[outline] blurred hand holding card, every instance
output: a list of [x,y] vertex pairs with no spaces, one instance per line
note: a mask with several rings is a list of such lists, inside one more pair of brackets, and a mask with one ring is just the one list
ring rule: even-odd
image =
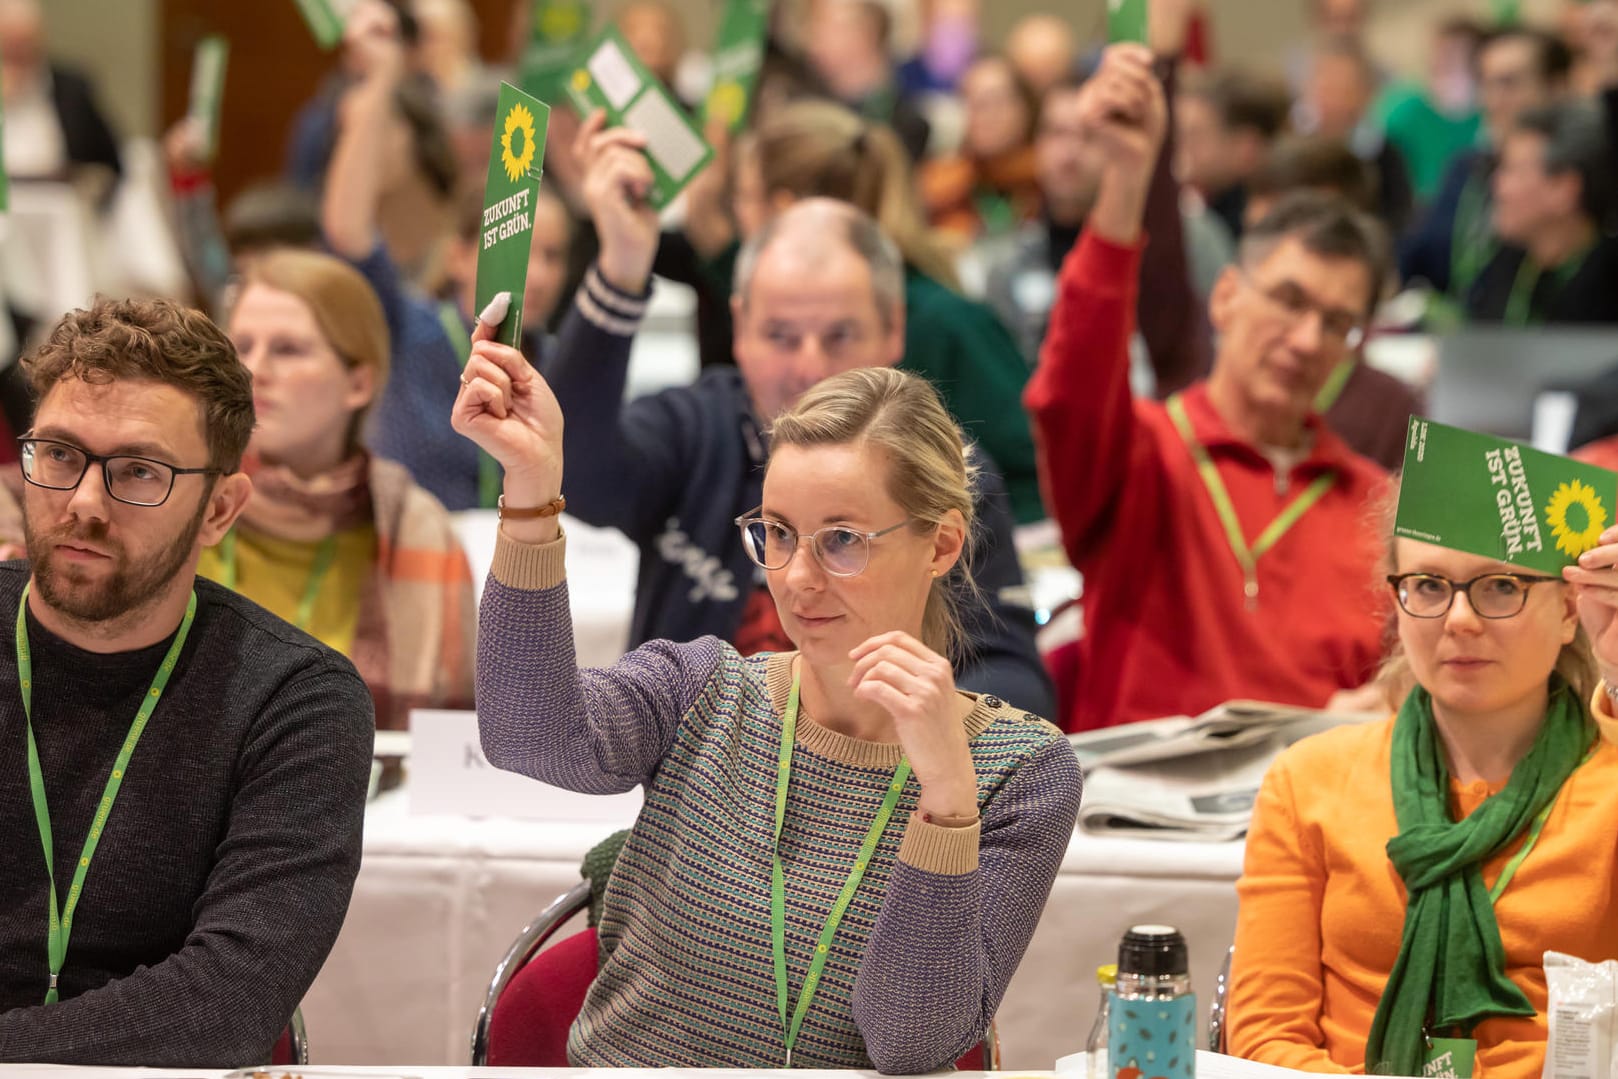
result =
[[713,150],[675,100],[638,59],[616,29],[611,27],[588,48],[567,82],[567,93],[581,117],[603,108],[610,126],[624,126],[646,137],[645,155],[652,167],[654,183],[647,200],[654,208],[663,209],[713,157]]
[[714,83],[703,105],[702,130],[707,131],[710,123],[717,119],[724,122],[732,136],[742,129],[749,113],[763,61],[770,10],[770,0],[728,0],[714,46]]

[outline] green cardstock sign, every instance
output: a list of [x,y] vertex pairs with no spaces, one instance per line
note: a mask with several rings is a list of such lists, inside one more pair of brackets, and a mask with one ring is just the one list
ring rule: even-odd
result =
[[1618,501],[1618,474],[1519,444],[1414,417],[1410,419],[1394,534],[1555,575],[1599,542],[1601,533],[1613,523]]
[[517,348],[522,326],[524,289],[528,266],[535,200],[540,182],[549,114],[549,107],[510,84],[502,82],[485,190],[482,230],[476,277],[476,314],[481,313],[498,292],[510,293],[510,311],[497,329],[496,340]]
[[1108,16],[1108,30],[1107,37],[1109,44],[1130,43],[1147,44],[1148,0],[1107,0]]
[[572,71],[591,29],[591,13],[588,0],[535,0],[529,36],[519,63],[519,84],[524,91],[543,100],[555,100],[563,93],[566,80]]
[[1422,1073],[1423,1079],[1472,1079],[1477,1047],[1476,1039],[1446,1038],[1432,1038],[1429,1043],[1429,1048],[1425,1056]]
[[714,83],[704,103],[702,128],[705,132],[714,118],[722,119],[731,134],[738,132],[745,124],[763,62],[770,10],[770,0],[728,0],[713,51],[714,63]]
[[197,126],[203,137],[202,153],[205,160],[212,160],[217,152],[223,91],[228,61],[229,47],[227,39],[220,35],[209,35],[198,42],[194,55],[188,112],[188,116]]
[[294,0],[316,41],[322,49],[330,50],[341,42],[347,18],[357,0]]
[[585,117],[598,108],[606,111],[609,126],[624,126],[647,137],[644,152],[652,168],[655,180],[647,201],[655,208],[662,210],[702,169],[713,157],[713,150],[672,97],[638,59],[616,29],[610,26],[586,51],[567,82],[567,91],[576,110]]

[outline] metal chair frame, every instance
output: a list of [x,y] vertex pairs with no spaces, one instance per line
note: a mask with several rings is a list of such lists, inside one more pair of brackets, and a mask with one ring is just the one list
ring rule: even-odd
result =
[[1226,1054],[1229,1034],[1228,998],[1234,950],[1233,944],[1227,950],[1217,978],[1213,1000],[1210,1006],[1207,1049],[1220,1054]]
[[300,1007],[296,1009],[290,1018],[288,1025],[289,1042],[293,1057],[293,1063],[302,1066],[307,1066],[310,1062],[309,1049],[307,1031]]
[[588,908],[590,900],[590,881],[582,880],[551,903],[521,931],[496,967],[477,1017],[471,1039],[471,1064],[475,1067],[486,1067],[489,1047],[489,1033],[494,1011],[500,997],[515,976],[562,927],[578,914]]
[[996,1020],[991,1019],[982,1040],[985,1056],[985,1071],[998,1071],[1002,1070],[1000,1047]]

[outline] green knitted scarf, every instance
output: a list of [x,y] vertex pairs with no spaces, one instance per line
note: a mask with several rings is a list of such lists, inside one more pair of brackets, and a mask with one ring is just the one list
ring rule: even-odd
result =
[[1506,976],[1504,949],[1489,890],[1484,887],[1480,867],[1527,830],[1541,812],[1547,810],[1568,777],[1578,767],[1590,741],[1589,721],[1582,703],[1560,677],[1553,677],[1545,721],[1530,751],[1517,763],[1505,788],[1458,822],[1450,819],[1448,803],[1449,775],[1427,692],[1419,686],[1408,695],[1394,723],[1390,778],[1399,833],[1387,843],[1387,854],[1406,885],[1408,900],[1400,950],[1376,1011],[1366,1048],[1366,1073],[1419,1076],[1426,1056],[1425,1032],[1459,1029],[1466,1038],[1486,1017],[1535,1015],[1526,995]]

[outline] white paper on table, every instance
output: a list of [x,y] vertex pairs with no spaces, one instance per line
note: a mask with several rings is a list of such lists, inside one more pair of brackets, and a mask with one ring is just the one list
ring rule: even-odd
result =
[[481,752],[476,713],[467,711],[415,710],[410,715],[411,751],[407,788],[411,815],[451,815],[478,818],[510,818],[551,821],[585,821],[627,827],[636,820],[643,796],[639,788],[617,795],[590,795],[566,790],[492,766]]

